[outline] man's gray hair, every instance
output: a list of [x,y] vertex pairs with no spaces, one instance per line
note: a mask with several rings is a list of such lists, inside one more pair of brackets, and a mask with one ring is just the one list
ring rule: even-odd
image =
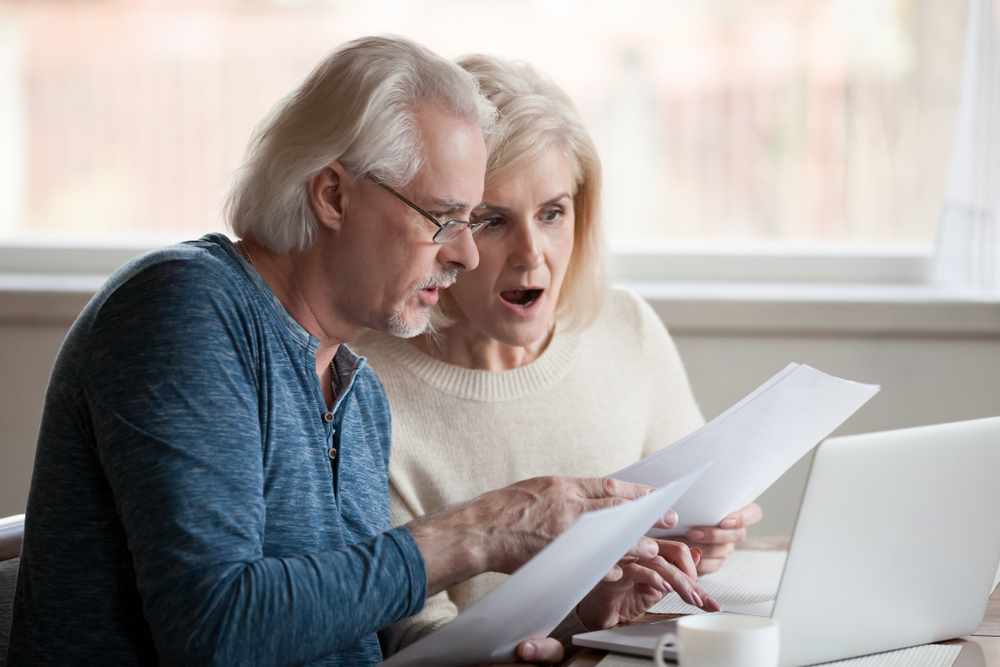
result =
[[496,108],[480,92],[474,76],[413,41],[395,36],[365,37],[345,44],[328,54],[293,92],[279,102],[256,128],[226,198],[224,213],[231,230],[240,238],[249,235],[276,254],[307,249],[314,242],[319,224],[309,201],[308,182],[334,160],[355,175],[369,173],[390,184],[404,186],[415,176],[421,165],[420,137],[414,113],[422,106],[435,106],[478,125],[487,136],[496,120]]

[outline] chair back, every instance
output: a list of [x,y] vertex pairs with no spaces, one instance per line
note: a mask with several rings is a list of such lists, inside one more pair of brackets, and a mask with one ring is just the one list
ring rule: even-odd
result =
[[24,515],[18,515],[0,519],[0,667],[6,667],[8,646],[14,596],[18,571],[24,523]]

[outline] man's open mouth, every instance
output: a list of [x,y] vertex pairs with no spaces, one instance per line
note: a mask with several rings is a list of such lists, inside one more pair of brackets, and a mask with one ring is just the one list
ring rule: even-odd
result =
[[501,298],[509,303],[523,307],[530,306],[541,294],[543,290],[531,288],[533,289],[516,289],[506,290],[500,293]]

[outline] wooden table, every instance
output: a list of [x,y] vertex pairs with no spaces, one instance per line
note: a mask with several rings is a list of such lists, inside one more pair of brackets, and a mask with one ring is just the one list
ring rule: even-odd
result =
[[[971,636],[942,643],[962,645],[964,647],[952,667],[1000,667],[1000,586],[990,597],[984,619],[980,627]],[[747,539],[737,548],[764,550],[788,550],[789,537],[757,537]],[[607,652],[591,649],[584,650],[562,663],[563,667],[595,667],[605,656]],[[637,623],[646,623],[677,618],[680,614],[644,614],[632,622]]]

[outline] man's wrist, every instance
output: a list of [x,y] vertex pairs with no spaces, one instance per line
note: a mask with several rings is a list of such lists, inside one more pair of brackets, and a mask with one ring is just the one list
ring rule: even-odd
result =
[[475,510],[469,503],[458,507],[429,514],[407,524],[424,559],[427,576],[428,597],[476,575],[489,570],[489,554],[482,532],[474,527]]

